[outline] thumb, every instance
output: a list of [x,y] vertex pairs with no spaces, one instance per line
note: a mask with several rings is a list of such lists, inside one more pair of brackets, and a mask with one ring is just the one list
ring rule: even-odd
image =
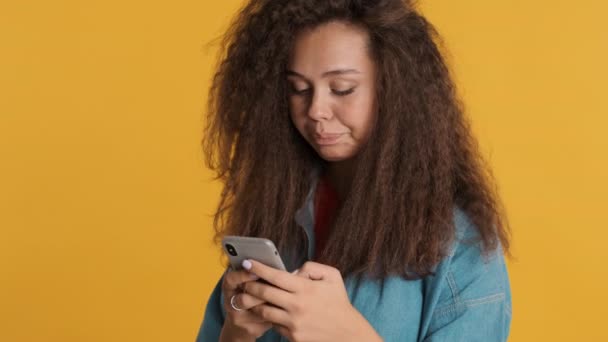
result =
[[334,269],[328,266],[319,263],[311,262],[306,262],[304,265],[292,273],[293,274],[305,278],[313,280],[321,280],[326,279],[331,277],[331,270]]
[[300,268],[301,269],[296,269],[296,270],[292,272],[292,274],[302,278],[311,279],[312,279],[309,273],[308,273]]

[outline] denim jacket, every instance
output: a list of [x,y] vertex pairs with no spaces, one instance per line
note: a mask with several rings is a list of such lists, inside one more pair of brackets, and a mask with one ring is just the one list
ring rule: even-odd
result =
[[[359,284],[351,276],[344,279],[350,302],[369,322],[384,341],[414,341],[429,342],[450,341],[483,342],[506,341],[509,333],[511,317],[511,293],[505,261],[500,247],[488,257],[482,256],[479,244],[467,244],[462,241],[476,236],[477,231],[463,210],[454,208],[454,222],[456,226],[456,238],[448,255],[434,268],[434,274],[417,280],[406,280],[397,276],[386,277],[381,281],[363,278]],[[218,341],[226,315],[221,287],[222,275],[210,296],[196,342]],[[315,181],[302,208],[297,211],[295,220],[308,234],[308,260],[312,257],[314,249],[314,200]],[[288,341],[271,328],[256,341],[269,342]],[[289,258],[286,263],[288,270],[296,268],[303,262]]]

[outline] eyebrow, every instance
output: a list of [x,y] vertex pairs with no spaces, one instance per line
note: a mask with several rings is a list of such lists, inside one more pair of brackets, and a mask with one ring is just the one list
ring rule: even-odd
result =
[[[348,74],[354,73],[355,74],[360,74],[361,72],[355,69],[335,69],[337,70],[333,70],[327,71],[322,74],[322,78],[329,76]],[[287,70],[286,72],[287,76],[297,76],[306,79],[306,77],[292,70]]]

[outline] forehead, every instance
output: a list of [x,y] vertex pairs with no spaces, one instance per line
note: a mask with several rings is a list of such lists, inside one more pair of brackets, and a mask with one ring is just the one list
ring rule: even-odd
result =
[[323,72],[334,69],[353,68],[365,73],[371,71],[373,63],[369,56],[368,47],[368,33],[363,29],[348,23],[335,21],[302,31],[296,36],[289,60],[289,68],[305,75],[312,77],[320,76]]

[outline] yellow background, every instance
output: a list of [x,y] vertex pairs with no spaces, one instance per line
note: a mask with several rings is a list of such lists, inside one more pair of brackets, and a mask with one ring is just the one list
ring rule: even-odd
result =
[[[215,49],[205,50],[204,45],[222,32],[241,1],[90,1],[1,1],[0,10],[0,341],[192,341],[198,331],[207,297],[220,274],[219,251],[211,245],[210,215],[215,207],[219,189],[203,166],[199,144],[206,92],[213,65]],[[514,310],[510,341],[608,341],[607,245],[608,148],[606,90],[608,51],[607,3],[599,0],[559,1],[422,0],[422,9],[445,37],[460,87],[485,155],[491,160],[514,231],[514,253],[518,259],[509,261]]]

